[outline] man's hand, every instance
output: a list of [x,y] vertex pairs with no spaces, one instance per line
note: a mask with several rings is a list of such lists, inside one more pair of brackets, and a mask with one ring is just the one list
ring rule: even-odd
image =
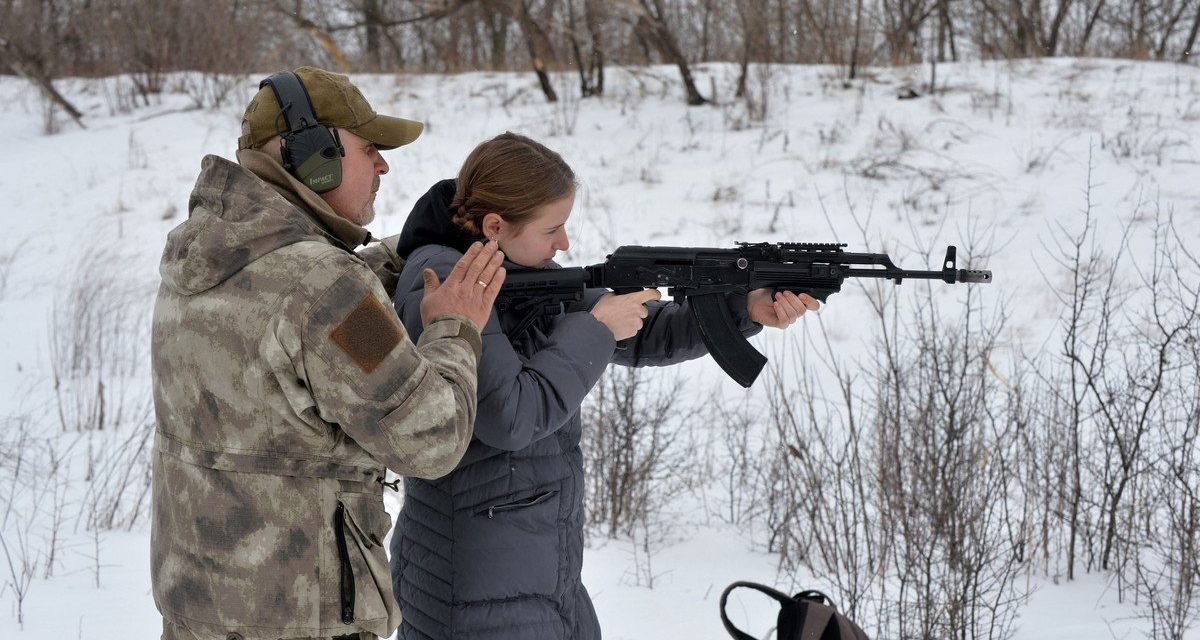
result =
[[623,340],[634,336],[643,327],[643,321],[649,313],[644,303],[660,299],[662,294],[656,289],[649,289],[642,291],[620,295],[609,293],[604,294],[592,308],[591,313],[599,320],[608,327],[617,341]]
[[446,314],[456,314],[467,317],[481,331],[489,317],[495,300],[505,279],[506,271],[501,265],[504,257],[496,242],[490,242],[485,245],[475,242],[458,262],[444,282],[439,283],[437,275],[430,269],[423,270],[425,292],[420,307],[423,326],[427,326],[433,318]]
[[747,295],[747,304],[749,316],[751,320],[765,326],[781,329],[788,327],[798,318],[808,311],[816,311],[820,306],[820,302],[806,293],[796,294],[790,291],[779,291],[772,300],[772,289],[763,288],[752,291]]

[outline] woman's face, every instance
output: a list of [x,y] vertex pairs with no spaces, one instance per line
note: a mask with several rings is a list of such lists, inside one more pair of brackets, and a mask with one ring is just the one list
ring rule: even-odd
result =
[[559,251],[566,251],[570,245],[565,226],[572,211],[575,195],[573,191],[562,198],[548,202],[534,209],[530,215],[531,221],[521,226],[510,224],[495,214],[488,214],[484,220],[484,230],[487,237],[496,239],[508,260],[525,267],[542,268],[548,265]]

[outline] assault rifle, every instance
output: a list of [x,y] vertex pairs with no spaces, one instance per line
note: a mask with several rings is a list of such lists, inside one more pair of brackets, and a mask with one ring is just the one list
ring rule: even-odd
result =
[[768,359],[754,349],[738,329],[725,301],[726,294],[764,288],[806,293],[824,303],[829,296],[840,291],[845,278],[880,278],[893,280],[898,286],[904,279],[941,280],[948,283],[991,283],[991,271],[956,269],[956,247],[949,246],[940,271],[911,271],[898,268],[886,254],[844,252],[845,244],[795,243],[738,243],[734,249],[706,248],[621,246],[602,263],[584,267],[553,269],[516,269],[508,271],[496,304],[498,311],[514,311],[525,315],[508,335],[518,335],[539,315],[561,313],[565,303],[582,301],[585,288],[608,288],[619,294],[664,286],[677,303],[687,299],[708,351],[727,374],[744,387],[751,386]]

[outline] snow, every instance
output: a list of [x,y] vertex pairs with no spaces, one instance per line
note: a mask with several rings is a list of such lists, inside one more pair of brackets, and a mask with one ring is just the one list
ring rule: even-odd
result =
[[[960,246],[960,268],[991,268],[996,283],[977,289],[984,306],[1010,313],[1005,345],[1012,352],[1040,350],[1053,332],[1056,302],[1044,286],[1048,236],[1057,226],[1079,229],[1087,185],[1104,250],[1115,251],[1127,224],[1133,249],[1146,248],[1156,212],[1172,214],[1183,238],[1200,239],[1200,191],[1197,187],[1200,70],[1194,67],[1145,62],[1057,59],[938,65],[941,94],[897,101],[898,87],[923,83],[927,68],[869,68],[861,80],[843,84],[838,68],[786,66],[770,71],[771,90],[762,119],[730,100],[737,67],[710,63],[697,69],[699,87],[716,86],[724,104],[686,108],[671,67],[612,71],[605,98],[546,105],[527,74],[472,73],[450,76],[354,76],[378,111],[424,120],[428,129],[416,144],[385,154],[391,166],[377,201],[376,236],[399,232],[410,204],[434,181],[453,175],[474,144],[507,129],[531,135],[564,154],[584,185],[569,227],[573,245],[561,262],[590,265],[621,244],[729,246],[735,241],[839,241],[856,250],[887,250],[904,269],[934,269],[948,243]],[[11,77],[0,77],[0,135],[12,151],[0,156],[0,190],[5,196],[0,265],[0,452],[15,441],[19,417],[40,442],[69,443],[56,418],[51,351],[53,313],[98,276],[131,286],[128,304],[148,318],[165,234],[186,217],[188,194],[204,153],[233,157],[242,106],[259,78],[247,77],[224,106],[200,109],[174,88],[131,110],[121,96],[129,78],[60,81],[59,87],[85,114],[86,130],[65,122],[53,136],[42,133],[44,107],[34,88]],[[653,589],[637,577],[644,567],[632,541],[593,537],[583,569],[607,638],[725,638],[717,613],[718,594],[733,579],[828,589],[819,576],[778,576],[777,558],[757,547],[749,532],[700,516],[684,521],[652,556]],[[94,537],[71,517],[52,577],[31,582],[19,626],[10,575],[0,572],[0,638],[85,638],[153,637],[161,625],[150,594],[147,522]],[[1033,593],[1021,611],[1017,640],[1139,637],[1150,628],[1137,603],[1120,600],[1106,575],[1086,574],[1069,583],[1038,575],[1026,576]],[[865,353],[873,327],[862,290],[850,285],[819,313],[788,332],[766,332],[752,342],[767,354],[785,354],[792,340],[824,330],[847,362]],[[11,547],[19,524],[28,522],[35,547],[44,537],[45,505],[28,500],[5,505],[0,527]],[[747,595],[731,599],[733,621],[760,638],[774,623],[774,609],[764,598]],[[710,361],[679,367],[695,384],[695,398],[742,396]],[[61,481],[69,514],[85,511],[82,470]],[[963,287],[943,287],[936,295],[947,306],[961,303]],[[100,438],[96,447],[116,447],[121,437]],[[774,355],[770,367],[795,366]],[[136,381],[146,389],[144,358]]]

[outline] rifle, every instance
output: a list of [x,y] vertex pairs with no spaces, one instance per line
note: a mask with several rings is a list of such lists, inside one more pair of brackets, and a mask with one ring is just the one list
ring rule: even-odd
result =
[[737,328],[725,300],[726,294],[764,288],[809,294],[823,303],[840,290],[846,278],[880,278],[893,280],[898,286],[904,279],[942,280],[947,283],[991,283],[991,271],[956,269],[956,247],[948,246],[941,270],[911,271],[898,268],[886,254],[844,252],[845,244],[801,243],[737,243],[734,249],[673,247],[621,246],[602,263],[584,267],[553,269],[510,269],[496,301],[497,310],[525,313],[509,335],[520,335],[537,316],[561,313],[565,303],[582,301],[585,288],[603,287],[620,294],[664,286],[677,303],[687,299],[707,349],[723,370],[743,387],[750,387],[768,359],[752,347]]

